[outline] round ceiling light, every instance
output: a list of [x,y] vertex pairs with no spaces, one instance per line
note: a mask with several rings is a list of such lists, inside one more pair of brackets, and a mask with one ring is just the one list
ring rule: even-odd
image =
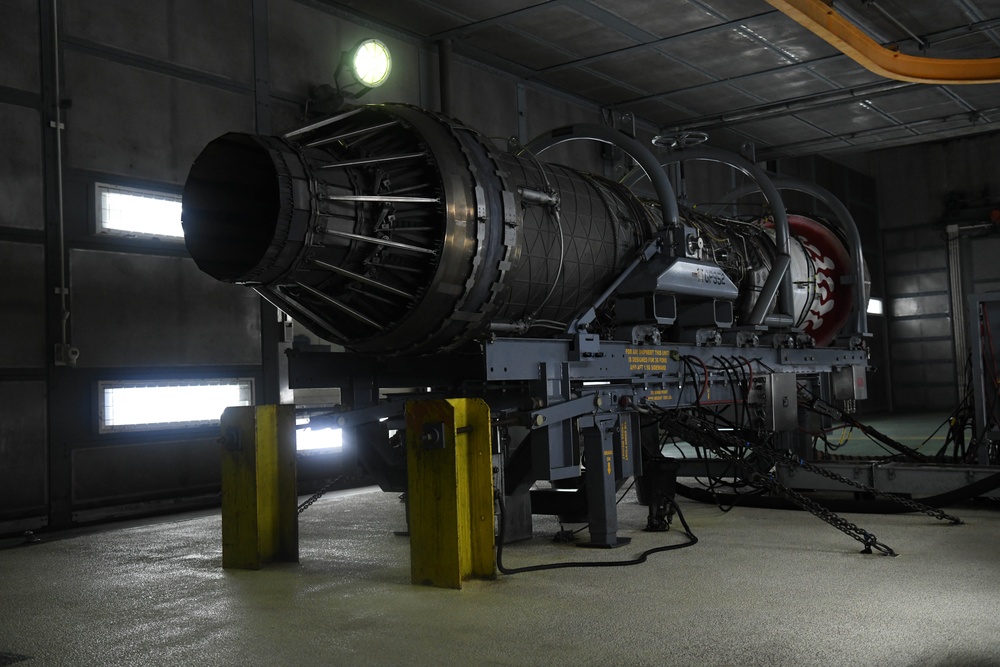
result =
[[391,71],[391,56],[387,46],[382,42],[376,39],[367,39],[360,43],[354,50],[352,64],[355,78],[362,84],[370,88],[382,85],[387,79]]

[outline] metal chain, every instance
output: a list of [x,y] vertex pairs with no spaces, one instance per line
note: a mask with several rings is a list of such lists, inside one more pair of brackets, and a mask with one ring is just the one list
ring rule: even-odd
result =
[[957,516],[946,514],[943,510],[926,505],[899,495],[883,491],[856,481],[806,461],[772,451],[775,455],[783,461],[800,467],[806,470],[833,480],[853,487],[875,496],[882,497],[904,506],[914,511],[922,513],[940,520],[946,520],[956,525],[961,525],[965,522]]
[[813,395],[805,390],[800,390],[798,395],[800,400],[810,409],[818,413],[843,422],[843,423],[859,429],[872,440],[879,442],[893,449],[914,461],[923,462],[930,462],[931,458],[893,439],[870,426],[860,422],[835,406]]
[[881,542],[872,534],[801,494],[751,468],[745,460],[736,456],[719,443],[723,441],[733,447],[744,447],[745,443],[730,434],[716,431],[705,421],[683,413],[674,415],[664,414],[671,424],[679,429],[685,438],[696,439],[703,445],[736,465],[750,484],[765,487],[770,491],[785,498],[825,522],[863,544],[862,553],[872,553],[872,548],[888,556],[899,555],[892,548]]
[[[947,520],[956,525],[964,524],[963,520],[940,509],[929,506],[898,495],[882,491],[855,481],[811,463],[775,452],[787,462],[798,465],[807,470],[836,481],[855,487],[873,495],[883,497],[906,507],[914,511],[926,514],[940,520]],[[866,434],[879,440],[916,460],[925,461],[930,460],[925,455],[891,439],[872,428],[857,421],[835,407],[807,393],[800,392],[799,396],[811,407],[815,409],[821,408],[829,412],[831,416],[840,419],[846,423],[859,428]]]
[[297,507],[297,515],[302,513],[317,501],[326,493],[338,482],[342,480],[344,476],[340,476],[331,479],[319,490]]
[[796,491],[768,477],[764,477],[761,473],[754,471],[750,480],[757,479],[757,483],[795,503],[811,514],[865,545],[862,553],[871,554],[873,549],[889,556],[895,556],[899,555],[892,548],[878,540],[875,535],[863,529]]

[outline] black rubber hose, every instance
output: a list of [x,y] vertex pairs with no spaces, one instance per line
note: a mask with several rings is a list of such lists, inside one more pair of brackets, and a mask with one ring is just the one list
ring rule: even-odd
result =
[[506,575],[528,572],[570,568],[615,567],[637,565],[645,562],[649,556],[656,553],[680,549],[692,546],[698,542],[698,538],[693,534],[682,513],[675,501],[670,501],[683,527],[683,533],[689,540],[685,542],[658,547],[646,550],[633,559],[623,560],[595,561],[579,561],[543,564],[513,568],[509,568],[503,565],[503,552],[506,518],[504,502],[499,498],[500,515],[496,551],[496,562],[497,570]]
[[[721,504],[756,508],[797,510],[801,508],[783,498],[750,494],[729,494],[711,493],[705,490],[677,483],[676,492],[683,497],[708,504]],[[972,498],[1000,487],[1000,472],[973,483],[935,496],[916,499],[919,503],[938,509]],[[837,498],[825,498],[820,502],[826,509],[838,513],[871,513],[886,514],[907,513],[913,511],[891,501],[881,500],[860,500]]]

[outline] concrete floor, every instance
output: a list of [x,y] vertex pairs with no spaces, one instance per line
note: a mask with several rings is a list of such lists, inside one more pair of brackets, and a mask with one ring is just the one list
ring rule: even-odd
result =
[[[215,514],[190,515],[144,525],[122,526],[0,551],[0,664],[47,665],[346,665],[770,665],[1000,666],[1000,508],[986,502],[952,509],[969,523],[955,527],[914,515],[846,515],[902,554],[896,558],[859,554],[859,544],[806,513],[740,508],[724,514],[714,507],[681,500],[681,507],[700,542],[693,547],[654,555],[641,566],[527,573],[470,583],[459,592],[410,585],[408,540],[393,535],[404,523],[397,496],[371,491],[325,497],[300,516],[301,563],[274,565],[260,571],[224,571],[221,567],[220,518]],[[550,518],[536,520],[534,541],[507,546],[504,561],[508,567],[565,560],[627,558],[653,546],[682,541],[682,534],[643,534],[645,511],[630,495],[620,506],[622,534],[634,538],[631,545],[612,552],[581,549],[547,540],[558,525]]]

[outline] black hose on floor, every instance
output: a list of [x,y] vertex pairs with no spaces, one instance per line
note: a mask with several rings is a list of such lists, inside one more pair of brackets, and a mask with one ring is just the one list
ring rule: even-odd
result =
[[[676,483],[676,493],[688,499],[710,504],[736,505],[755,508],[796,510],[800,508],[783,498],[753,494],[733,494],[711,493],[705,490]],[[1000,472],[976,482],[945,493],[919,499],[920,503],[933,508],[941,508],[967,500],[1000,487]],[[824,498],[820,503],[832,512],[893,514],[913,511],[892,502],[880,500],[860,500],[840,498]]]
[[683,534],[687,536],[688,541],[682,543],[662,546],[646,550],[634,559],[607,561],[576,561],[535,565],[515,568],[509,568],[503,565],[502,557],[504,544],[506,517],[504,504],[502,498],[498,499],[499,508],[499,533],[497,538],[496,559],[497,569],[502,573],[508,575],[527,572],[571,568],[614,567],[637,565],[645,562],[650,555],[661,552],[675,550],[692,546],[699,540],[694,536],[679,507],[673,499],[669,500],[683,527]]

